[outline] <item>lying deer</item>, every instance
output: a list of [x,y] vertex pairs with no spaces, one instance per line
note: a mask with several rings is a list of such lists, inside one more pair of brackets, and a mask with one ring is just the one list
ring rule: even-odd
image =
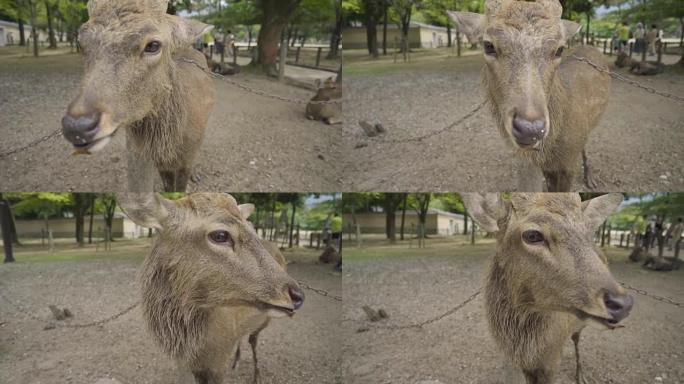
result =
[[239,343],[248,335],[254,359],[254,382],[259,380],[256,352],[258,334],[268,325],[271,318],[293,316],[303,303],[304,295],[297,282],[285,272],[285,259],[273,246],[263,243],[246,219],[253,211],[254,205],[238,205],[232,196],[225,194],[194,194],[177,201],[171,201],[154,194],[130,194],[119,197],[119,203],[131,220],[142,226],[157,229],[158,235],[151,252],[143,264],[140,276],[143,298],[142,304],[144,317],[154,337],[166,353],[178,361],[182,370],[190,370],[197,384],[222,384],[230,357],[235,356],[235,364],[239,358]]
[[[204,133],[215,98],[215,90],[211,79],[203,70],[208,70],[205,57],[191,47],[197,38],[213,28],[199,22],[166,14],[168,0],[89,0],[88,5],[89,21],[80,28],[79,41],[83,49],[85,68],[80,93],[71,103],[62,122],[64,136],[74,147],[78,154],[96,153],[106,147],[116,132],[125,129],[139,157],[154,162],[159,172],[166,191],[185,191],[192,167],[204,138]],[[129,170],[141,164],[128,164]]]
[[527,194],[514,193],[508,201],[494,194],[462,194],[463,202],[472,219],[488,232],[496,234],[497,243],[496,253],[489,268],[485,289],[486,311],[491,333],[508,358],[522,370],[528,384],[552,384],[560,367],[562,347],[570,337],[574,341],[576,361],[576,382],[583,383],[579,352],[580,331],[590,323],[604,329],[615,329],[622,320],[628,316],[634,301],[615,280],[608,269],[606,257],[593,244],[593,234],[607,217],[624,200],[621,194],[609,194],[582,202],[578,194],[557,193]]
[[312,98],[310,103],[306,106],[306,117],[310,120],[322,121],[329,125],[342,124],[341,114],[342,110],[342,103],[320,104],[315,102],[325,102],[342,99],[342,91],[341,84],[338,84],[332,77],[322,82],[316,79],[316,84],[318,88],[317,94]]
[[485,62],[484,82],[487,98],[502,135],[515,149],[517,155],[532,162],[533,166],[521,166],[518,190],[524,191],[539,191],[542,187],[534,181],[539,167],[544,175],[548,191],[570,191],[576,174],[576,167],[581,157],[584,167],[585,184],[590,188],[596,187],[586,154],[585,148],[590,132],[596,127],[608,103],[611,77],[572,57],[576,56],[604,66],[600,51],[590,47],[582,47],[572,50],[571,54],[564,54],[566,44],[581,29],[579,24],[561,19],[562,8],[558,0],[519,1],[515,0],[486,0],[484,15],[470,12],[449,12],[450,16],[466,34],[479,36],[483,46]]

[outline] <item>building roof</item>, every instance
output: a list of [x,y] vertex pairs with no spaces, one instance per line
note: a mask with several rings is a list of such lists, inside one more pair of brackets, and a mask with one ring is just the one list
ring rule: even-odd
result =
[[[428,208],[428,215],[435,215],[447,217],[457,219],[463,219],[463,214],[454,213],[438,209],[432,208]],[[362,212],[355,215],[385,215],[385,212]],[[413,216],[417,215],[416,211],[412,209],[406,209],[406,215]],[[397,210],[396,212],[397,216],[402,214],[402,210]]]
[[[412,21],[410,24],[412,28],[416,28],[436,30],[444,32],[447,32],[447,28],[439,26],[428,24]],[[354,25],[350,27],[346,27],[344,28],[361,29],[365,29],[365,26],[359,25]],[[397,25],[393,23],[388,24],[388,29],[398,29]]]

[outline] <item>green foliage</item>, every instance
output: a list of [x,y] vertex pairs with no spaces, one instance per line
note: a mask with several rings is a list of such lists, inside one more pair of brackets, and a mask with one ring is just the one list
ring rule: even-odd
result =
[[26,218],[48,218],[63,213],[64,209],[69,207],[74,204],[71,193],[52,193],[42,192],[40,193],[11,193],[5,194],[5,198],[9,200],[12,204],[11,208],[13,212],[17,217]]

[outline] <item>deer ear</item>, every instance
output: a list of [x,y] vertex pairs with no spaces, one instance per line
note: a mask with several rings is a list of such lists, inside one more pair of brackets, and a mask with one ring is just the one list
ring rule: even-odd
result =
[[253,204],[243,204],[238,206],[238,208],[242,216],[245,220],[249,218],[252,215],[255,210],[255,205]]
[[106,2],[103,0],[89,0],[87,6],[88,13],[89,17],[93,17],[95,13],[99,6]]
[[606,220],[609,215],[617,209],[624,199],[623,195],[619,193],[611,193],[594,198],[583,202],[582,205],[585,223],[591,230],[595,230]]
[[471,37],[471,36],[481,40],[483,35],[485,22],[485,16],[481,14],[469,12],[458,12],[446,11],[449,16],[458,27],[460,32],[463,32],[466,36]]
[[214,29],[214,26],[203,23],[193,19],[186,19],[171,15],[166,15],[170,19],[173,26],[173,31],[174,39],[184,45],[192,45],[200,38]]
[[158,13],[164,14],[167,13],[169,0],[146,0],[145,3],[146,7],[153,12]]
[[570,41],[581,29],[582,28],[581,24],[579,24],[575,22],[567,20],[561,20],[561,25],[562,31],[564,38],[566,41]]
[[474,221],[488,232],[491,233],[495,233],[499,231],[498,220],[504,216],[502,205],[502,202],[498,195],[493,193],[484,194],[472,193],[461,193],[460,195],[468,214]]
[[149,228],[153,228],[161,230],[163,226],[162,224],[169,215],[169,211],[173,204],[157,194],[149,193],[128,193],[116,195],[119,205],[127,216],[138,225]]

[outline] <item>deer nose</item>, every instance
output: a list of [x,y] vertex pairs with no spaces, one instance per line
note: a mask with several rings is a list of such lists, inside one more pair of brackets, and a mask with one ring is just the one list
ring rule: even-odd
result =
[[99,112],[94,112],[92,113],[75,117],[68,114],[62,119],[62,129],[64,137],[69,141],[75,145],[85,145],[90,143],[93,141],[99,130],[99,124],[101,116]]
[[545,121],[544,119],[535,119],[533,122],[516,114],[513,119],[513,135],[516,142],[522,146],[532,146],[536,144],[544,138],[546,132]]
[[610,316],[614,319],[616,323],[627,317],[633,305],[633,299],[630,295],[624,294],[614,294],[607,292],[604,296],[604,303]]
[[299,309],[303,304],[305,296],[302,290],[297,286],[290,286],[289,289],[289,295],[292,301],[295,310]]

